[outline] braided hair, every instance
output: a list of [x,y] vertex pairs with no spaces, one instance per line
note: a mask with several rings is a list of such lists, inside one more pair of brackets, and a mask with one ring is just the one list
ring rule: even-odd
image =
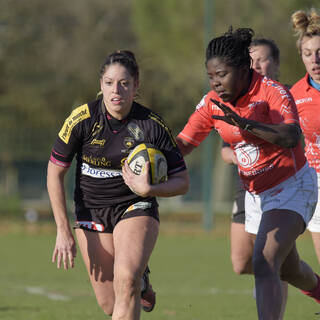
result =
[[113,64],[117,63],[121,65],[126,68],[126,69],[133,78],[137,81],[139,80],[139,68],[134,55],[131,51],[127,50],[118,50],[108,55],[108,56],[102,66],[100,72],[100,78],[103,78],[102,77],[105,72],[107,67]]
[[240,28],[233,31],[231,26],[228,31],[223,35],[219,37],[212,39],[209,43],[206,50],[206,65],[211,58],[217,57],[221,58],[229,65],[238,68],[246,67],[250,68],[251,63],[251,59],[249,49],[254,33],[252,29],[248,28]]

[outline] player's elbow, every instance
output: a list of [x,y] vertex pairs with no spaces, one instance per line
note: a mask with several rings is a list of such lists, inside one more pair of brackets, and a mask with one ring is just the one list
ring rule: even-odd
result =
[[190,182],[189,181],[189,176],[187,170],[181,171],[183,172],[178,173],[179,184],[179,188],[178,195],[183,195],[187,193],[189,189]]
[[279,140],[277,144],[285,148],[293,148],[297,146],[299,142],[299,139],[300,135],[298,134],[293,134],[289,136],[288,136],[285,138]]
[[297,146],[300,140],[301,132],[301,130],[299,126],[295,125],[289,125],[288,128],[289,129],[286,135],[286,137],[287,138],[283,139],[283,144],[282,146],[286,148],[293,148]]
[[182,195],[186,194],[189,190],[190,185],[189,178],[188,176],[187,176],[182,186],[181,191],[181,195]]
[[299,140],[297,139],[295,140],[291,140],[287,141],[287,144],[283,147],[288,148],[293,148],[297,146]]

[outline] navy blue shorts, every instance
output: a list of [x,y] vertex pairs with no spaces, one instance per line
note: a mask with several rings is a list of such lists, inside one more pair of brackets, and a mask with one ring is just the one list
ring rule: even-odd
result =
[[246,192],[244,188],[243,188],[239,178],[237,178],[236,185],[235,195],[234,200],[232,212],[232,222],[237,223],[245,224],[245,194]]

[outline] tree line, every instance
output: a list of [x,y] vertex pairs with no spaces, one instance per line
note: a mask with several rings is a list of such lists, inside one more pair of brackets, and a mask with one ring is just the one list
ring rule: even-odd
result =
[[[99,89],[99,70],[106,56],[113,51],[119,49],[129,49],[135,53],[141,70],[141,83],[138,100],[160,114],[164,118],[175,134],[181,130],[188,117],[207,89],[204,62],[205,45],[204,40],[204,1],[186,0],[164,0],[160,1],[140,0],[68,0],[43,1],[39,0],[1,0],[0,21],[0,114],[0,165],[5,167],[25,159],[39,161],[46,161],[57,132],[71,109],[83,103],[94,99]],[[213,22],[211,33],[213,37],[224,33],[230,27],[252,27],[257,35],[274,39],[281,50],[280,82],[291,84],[303,75],[304,70],[298,56],[290,23],[290,16],[295,10],[311,8],[315,1],[305,0],[280,1],[276,0],[243,0],[214,1],[212,16]]]

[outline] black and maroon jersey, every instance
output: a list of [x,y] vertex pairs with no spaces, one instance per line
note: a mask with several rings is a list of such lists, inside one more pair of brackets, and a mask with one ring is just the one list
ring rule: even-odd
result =
[[[59,133],[52,150],[50,161],[60,166],[69,167],[75,155],[77,160],[76,171],[76,181],[74,198],[76,205],[83,205],[89,208],[100,208],[125,202],[129,205],[142,199],[131,191],[123,181],[121,168],[131,150],[140,143],[150,143],[163,152],[167,160],[168,166],[168,177],[172,174],[186,169],[184,160],[169,129],[161,118],[150,110],[134,102],[130,113],[126,119],[119,121],[111,117],[107,112],[102,99],[99,99],[83,105],[75,109],[65,121]],[[156,204],[155,198],[148,199]]]

